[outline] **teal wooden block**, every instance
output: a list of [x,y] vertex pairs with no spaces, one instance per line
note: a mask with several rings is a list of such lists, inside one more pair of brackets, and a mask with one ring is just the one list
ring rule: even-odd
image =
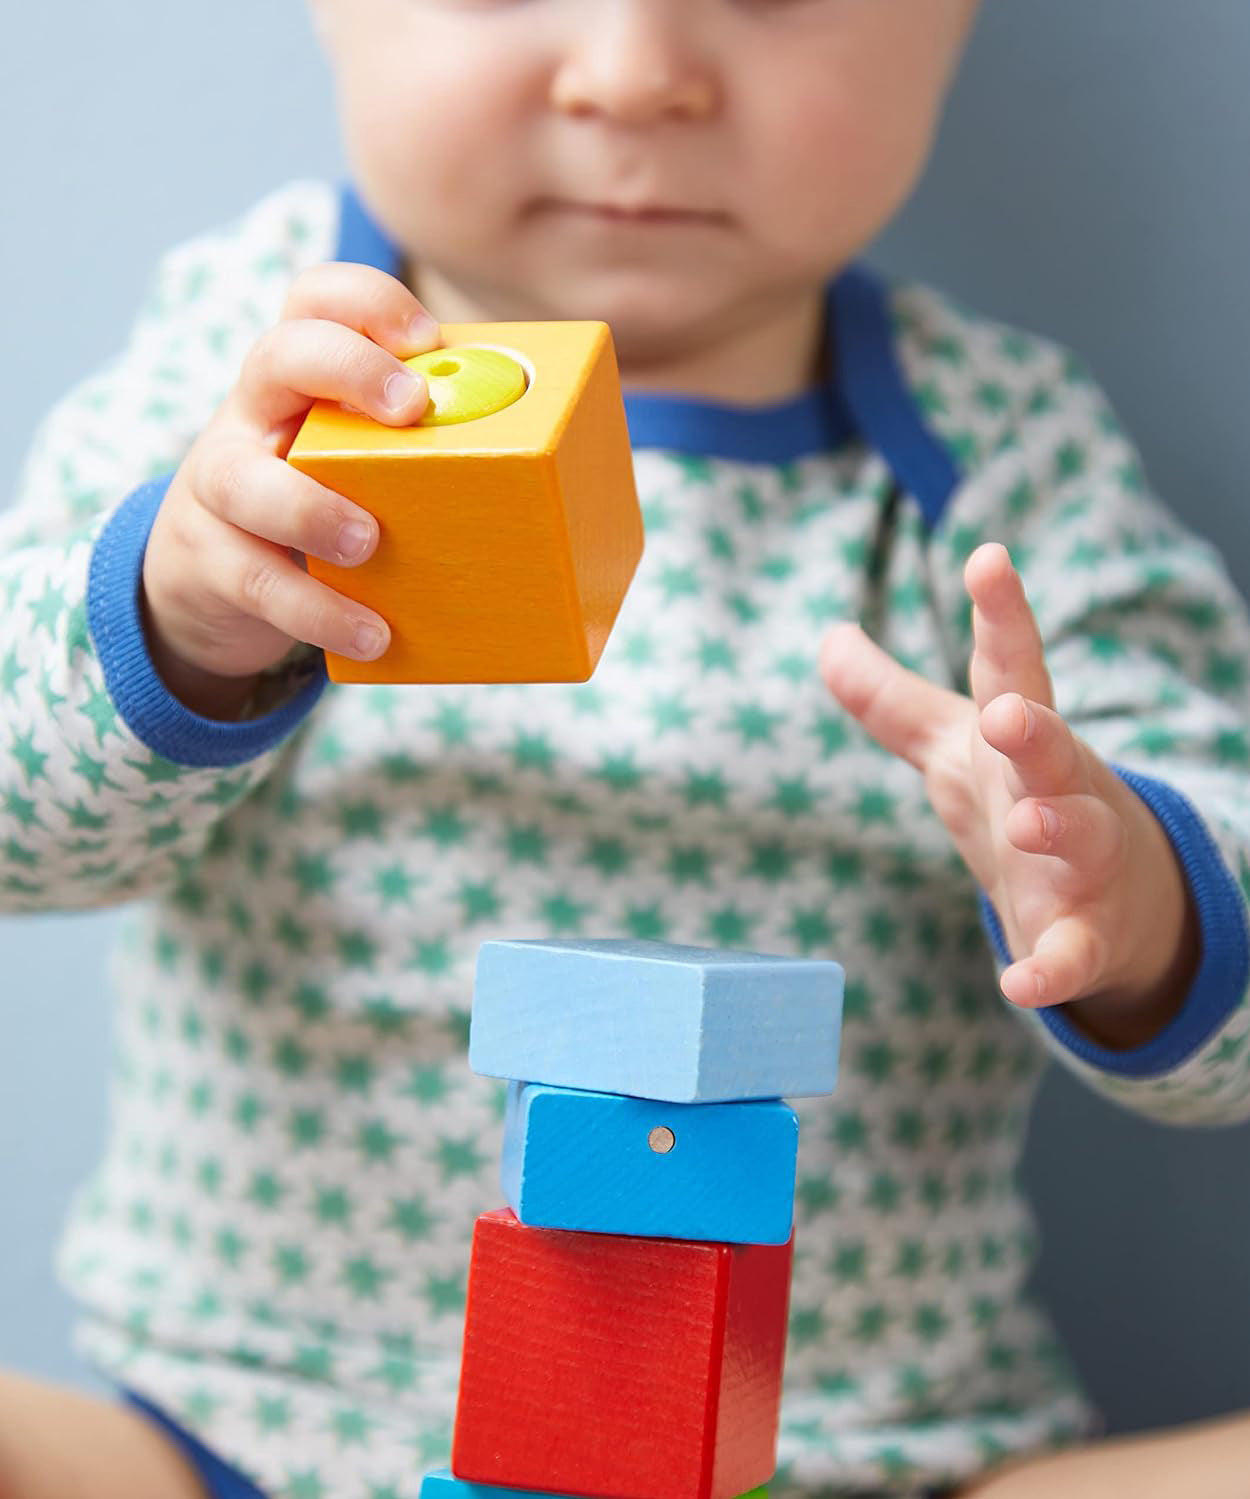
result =
[[483,1075],[676,1102],[708,1102],[822,1095],[835,1088],[844,973],[837,962],[627,940],[489,941],[479,949],[469,1044],[470,1067]]
[[[491,1484],[477,1483],[459,1479],[453,1476],[449,1469],[443,1468],[427,1473],[423,1479],[419,1499],[553,1499],[552,1492],[508,1488]],[[768,1499],[768,1486],[762,1485],[741,1496],[740,1499]]]
[[422,1480],[420,1499],[553,1499],[551,1492],[518,1489],[464,1480],[455,1477],[446,1467],[426,1474]]
[[577,1231],[743,1243],[783,1244],[789,1239],[793,1221],[798,1122],[795,1112],[779,1100],[709,1104],[679,1104],[515,1082],[509,1083],[500,1178],[506,1200],[523,1224]]

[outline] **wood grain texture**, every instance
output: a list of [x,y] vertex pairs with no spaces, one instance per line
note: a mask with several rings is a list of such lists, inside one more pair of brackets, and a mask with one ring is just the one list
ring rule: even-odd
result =
[[[587,1232],[670,1237],[725,1242],[784,1244],[791,1235],[799,1123],[793,1110],[778,1100],[713,1104],[678,1104],[511,1082],[505,1116],[501,1174],[503,1194],[518,1218],[527,1225]],[[652,1148],[652,1131],[659,1131],[664,1150]]]
[[592,674],[641,556],[643,533],[614,349],[607,325],[594,322],[443,324],[444,348],[481,344],[509,350],[532,374],[521,399],[480,419],[456,424],[391,428],[328,401],[316,401],[287,455],[289,463],[373,513],[380,526],[380,542],[368,562],[346,569],[309,555],[309,574],[382,615],[392,630],[391,645],[380,659],[362,663],[327,651],[328,675],[339,682],[453,682],[582,681]]
[[820,1095],[835,1088],[844,973],[836,962],[629,940],[543,940],[486,942],[479,948],[469,1042],[469,1064],[478,1073],[522,1081],[676,1102],[710,1102]]
[[781,1246],[731,1245],[567,1232],[527,1227],[506,1209],[477,1219],[471,1259],[460,1387],[450,1469],[461,1480],[607,1499],[729,1499],[769,1480],[774,1469],[793,1242]]

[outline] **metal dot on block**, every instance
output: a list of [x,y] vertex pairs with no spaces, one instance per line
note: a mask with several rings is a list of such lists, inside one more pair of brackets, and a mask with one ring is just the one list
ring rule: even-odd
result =
[[675,1136],[672,1130],[665,1126],[656,1126],[649,1131],[648,1138],[648,1143],[651,1150],[656,1153],[663,1154],[670,1152],[675,1144]]

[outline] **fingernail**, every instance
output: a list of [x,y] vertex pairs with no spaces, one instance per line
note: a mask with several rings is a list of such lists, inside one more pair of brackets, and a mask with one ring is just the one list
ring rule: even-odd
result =
[[385,637],[382,631],[374,625],[361,623],[355,630],[352,643],[353,652],[362,659],[372,659],[381,653]]
[[1039,805],[1038,810],[1042,828],[1043,841],[1048,846],[1054,842],[1059,828],[1059,820],[1054,811],[1045,805]]
[[371,537],[371,529],[366,523],[353,520],[343,524],[338,532],[336,544],[340,556],[347,561],[353,561],[365,552]]
[[407,342],[414,346],[414,352],[423,352],[437,346],[440,332],[440,324],[428,314],[423,312],[414,316],[407,329]]
[[1036,727],[1036,717],[1027,699],[1021,697],[1024,720],[1024,737],[1027,741],[1033,737]]
[[396,371],[386,378],[383,388],[384,403],[389,410],[395,412],[401,411],[413,401],[421,388],[421,379],[409,371]]

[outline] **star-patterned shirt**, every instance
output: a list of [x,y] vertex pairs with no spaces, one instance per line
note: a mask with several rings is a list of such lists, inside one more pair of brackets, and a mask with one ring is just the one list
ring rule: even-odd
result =
[[[497,1205],[502,1085],[469,1073],[464,1052],[474,955],[485,937],[617,935],[839,958],[848,973],[840,1082],[834,1098],[801,1100],[794,1285],[776,1492],[918,1490],[1085,1431],[1091,1418],[1042,1314],[1024,1295],[1035,1237],[1014,1176],[1029,1105],[1047,1050],[1123,1104],[1160,1119],[1211,1123],[1250,1116],[1246,895],[1250,885],[1250,625],[1217,555],[1160,507],[1105,400],[1073,358],[1045,342],[979,318],[930,290],[849,272],[830,289],[833,370],[828,387],[766,411],[651,395],[629,398],[646,553],[594,680],[581,686],[327,686],[320,652],[296,649],[243,722],[200,720],[165,693],[145,651],[136,593],[145,538],[161,492],[302,268],[332,257],[399,263],[352,195],[300,181],[165,257],[123,355],[60,402],[41,425],[0,532],[0,904],[13,912],[128,903],[111,976],[117,1014],[111,1128],[102,1163],[75,1201],[59,1264],[82,1308],[81,1349],[109,1375],[162,1407],[269,1493],[296,1499],[407,1499],[448,1452],[472,1220]],[[877,748],[826,694],[815,667],[823,628],[856,617],[896,656],[936,681],[964,688],[971,638],[962,562],[986,538],[1008,543],[1038,613],[1062,713],[1156,810],[1181,858],[1203,921],[1203,964],[1176,1022],[1137,1052],[1104,1053],[1057,1014],[1022,1017],[997,995],[996,924],[908,767]]]

